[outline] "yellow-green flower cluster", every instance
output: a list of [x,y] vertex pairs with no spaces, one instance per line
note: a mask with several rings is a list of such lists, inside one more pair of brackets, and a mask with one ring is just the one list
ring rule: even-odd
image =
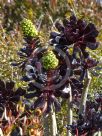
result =
[[59,64],[59,60],[57,59],[55,53],[54,55],[53,51],[49,51],[43,55],[42,59],[43,67],[47,70],[55,69],[58,65]]
[[24,35],[30,37],[34,37],[38,35],[38,33],[35,27],[31,21],[32,20],[27,19],[23,19],[21,23],[21,27]]

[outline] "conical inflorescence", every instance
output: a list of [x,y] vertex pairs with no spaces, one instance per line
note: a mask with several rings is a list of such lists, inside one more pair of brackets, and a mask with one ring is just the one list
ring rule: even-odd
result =
[[43,55],[42,59],[43,67],[47,70],[55,69],[58,65],[59,63],[59,61],[56,57],[56,56],[53,51],[49,51]]
[[32,37],[36,37],[38,34],[36,27],[35,27],[31,21],[32,20],[27,19],[23,19],[21,23],[21,26],[24,36]]

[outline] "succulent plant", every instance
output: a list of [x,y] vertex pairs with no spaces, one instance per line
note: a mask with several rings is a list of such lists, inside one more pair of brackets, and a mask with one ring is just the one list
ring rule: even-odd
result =
[[[58,31],[59,32],[52,31],[50,34],[50,41],[49,41],[51,45],[56,47],[59,48],[64,51],[69,55],[69,49],[73,49],[72,54],[70,57],[72,62],[72,68],[74,71],[75,73],[76,71],[74,69],[75,69],[76,66],[81,65],[81,73],[80,80],[83,80],[85,76],[87,68],[88,69],[94,67],[98,64],[98,61],[92,58],[91,57],[89,53],[86,49],[87,48],[91,49],[89,50],[94,50],[98,48],[99,43],[96,40],[96,39],[98,35],[98,31],[93,23],[89,23],[87,22],[83,19],[77,19],[75,15],[71,15],[73,16],[70,16],[70,19],[66,19],[66,18],[61,22],[63,23],[58,22],[57,21],[55,25]],[[79,57],[78,59],[78,54],[80,54]]]
[[[87,47],[92,50],[95,50],[98,46],[98,44],[100,43],[96,42],[96,37],[98,36],[98,32],[94,24],[92,23],[88,23],[84,20],[76,18],[76,17],[77,16],[73,15],[69,18],[71,19],[66,19],[66,18],[64,19],[62,25],[60,22],[56,22],[56,24],[55,25],[58,30],[58,32],[51,32],[50,38],[52,39],[51,42],[52,44],[55,43],[58,45],[56,46],[60,45],[65,45],[69,46],[73,44],[74,44],[74,47],[79,47],[81,50],[85,58],[87,56],[85,51],[86,47]],[[61,46],[63,47],[65,46]]]
[[24,34],[24,38],[25,42],[24,42],[23,46],[18,52],[19,57],[22,58],[22,61],[20,61],[12,63],[13,66],[18,66],[23,70],[25,67],[26,63],[27,63],[29,58],[32,54],[35,49],[36,48],[40,46],[41,44],[40,45],[40,40],[38,36],[38,33],[35,27],[31,21],[27,19],[23,19],[21,23],[21,26]]
[[58,66],[59,62],[59,61],[56,57],[56,55],[52,52],[54,51],[46,51],[48,52],[44,54],[42,58],[43,67],[47,70],[54,69]]
[[[24,57],[26,61],[20,62],[18,63],[19,67],[23,67],[26,73],[25,74],[22,79],[23,80],[27,82],[28,82],[28,86],[29,86],[25,95],[25,99],[32,99],[37,98],[33,103],[31,102],[28,109],[33,109],[31,110],[40,109],[45,115],[50,112],[52,104],[55,106],[55,111],[59,111],[61,107],[60,108],[61,105],[58,100],[57,97],[67,98],[71,97],[69,93],[71,89],[72,93],[73,100],[78,99],[81,97],[83,88],[83,81],[84,79],[87,75],[87,69],[91,68],[97,65],[97,61],[92,59],[89,55],[89,52],[86,51],[86,47],[90,48],[92,50],[96,49],[98,47],[98,43],[96,42],[96,38],[98,34],[98,32],[95,27],[92,23],[87,24],[84,20],[78,20],[75,16],[71,16],[69,20],[66,19],[63,21],[63,25],[58,22],[56,24],[56,28],[57,28],[59,32],[54,32],[53,30],[50,34],[50,44],[48,48],[43,50],[43,48],[39,51],[39,39],[33,38],[29,38],[29,34],[26,38],[27,43],[24,48],[20,48],[20,58]],[[56,53],[55,54],[56,49],[60,49],[62,51],[62,52]],[[51,46],[55,46],[54,47],[53,51],[51,50]],[[66,54],[63,57],[62,53]],[[70,73],[67,76],[66,75],[66,73]],[[63,80],[65,76],[66,78],[67,79]],[[72,52],[70,54],[70,48]],[[65,82],[61,82],[61,81],[65,80]]]
[[32,20],[27,19],[23,19],[21,23],[21,26],[24,36],[35,37],[39,34],[38,33],[35,27],[31,21]]
[[[86,103],[86,109],[84,114],[79,114],[78,118],[77,120],[72,123],[72,125],[67,126],[67,129],[70,129],[73,135],[77,135],[75,134],[82,136],[84,134],[91,135],[89,136],[94,135],[92,134],[98,131],[101,131],[102,129],[102,124],[101,126],[102,122],[102,94],[100,91],[99,93],[95,93],[94,95],[94,99],[92,99],[90,95],[88,95]],[[78,102],[78,99],[76,99],[75,102]],[[79,111],[77,111],[76,114],[78,114],[77,112]]]
[[14,115],[14,117],[17,112],[16,108],[17,104],[20,100],[20,96],[23,96],[25,94],[25,90],[21,88],[19,88],[15,90],[14,85],[15,87],[15,83],[12,81],[10,81],[5,83],[4,81],[0,80],[0,117],[1,117],[3,113],[5,108],[6,108],[7,111],[10,110],[12,111],[12,115]]

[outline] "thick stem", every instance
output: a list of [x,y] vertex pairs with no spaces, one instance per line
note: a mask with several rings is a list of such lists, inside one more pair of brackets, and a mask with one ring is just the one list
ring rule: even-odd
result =
[[[70,96],[68,100],[68,125],[72,125],[72,121],[73,115],[71,107],[72,97],[71,87],[70,86],[70,90],[69,94],[70,92]],[[67,130],[67,136],[71,136],[70,130]]]
[[57,134],[57,127],[56,116],[53,105],[52,104],[51,117],[51,136],[57,136],[58,132]]
[[85,80],[84,88],[82,94],[80,105],[79,112],[79,114],[82,114],[85,110],[85,108],[87,97],[88,92],[90,83],[91,81],[91,77],[88,71],[87,73],[87,78]]
[[1,128],[0,129],[0,136],[4,136]]
[[98,136],[102,136],[102,132],[100,130],[98,133]]
[[48,117],[44,117],[43,126],[44,124],[44,136],[49,136],[50,132],[49,121],[49,115]]
[[95,135],[92,136],[102,136],[102,132],[100,131],[99,131],[93,134]]
[[52,108],[50,115],[48,117],[44,117],[44,122],[43,120],[44,124],[43,122],[44,126],[44,136],[57,136],[57,127],[56,116],[53,106],[53,104],[51,108]]

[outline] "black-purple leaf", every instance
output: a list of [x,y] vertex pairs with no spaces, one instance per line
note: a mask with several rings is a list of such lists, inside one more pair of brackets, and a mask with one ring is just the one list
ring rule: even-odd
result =
[[[88,35],[87,36],[93,37],[97,37],[98,36],[98,32],[95,27],[94,24],[90,23],[89,23],[85,29],[84,31],[85,32],[83,33]],[[85,36],[86,36],[86,35],[85,35]]]
[[70,21],[69,20],[65,18],[63,21],[63,24],[66,28],[70,23]]
[[12,81],[8,81],[10,82],[6,82],[6,87],[8,90],[12,90],[14,87],[15,83]]
[[25,90],[20,87],[20,88],[17,89],[15,93],[15,95],[19,95],[22,96],[27,92]]
[[51,32],[50,35],[51,40],[52,38],[56,38],[56,36],[60,36],[60,34],[56,32]]
[[35,109],[38,108],[43,108],[45,104],[46,101],[44,97],[39,97],[34,103],[33,107],[31,107]]
[[57,99],[54,95],[50,95],[52,96],[50,98],[52,103],[54,103],[55,109],[56,111],[60,111],[61,107],[61,106]]
[[17,127],[15,128],[11,131],[11,132],[10,136],[22,136],[23,133],[21,132],[23,132],[22,129],[23,128]]
[[82,69],[82,70],[79,80],[82,81],[84,80],[86,73],[86,69]]
[[21,52],[16,53],[21,57],[27,57],[27,55]]
[[20,96],[12,96],[9,100],[13,102],[18,102],[20,100]]
[[22,64],[22,62],[12,62],[11,65],[14,66],[18,66]]
[[33,93],[29,93],[25,94],[25,98],[30,99],[36,97],[38,97],[42,94],[39,92],[31,92]]
[[98,42],[94,43],[92,43],[88,42],[87,45],[87,47],[91,49],[92,50],[94,50],[98,48],[99,43]]
[[65,31],[64,30],[63,24],[62,26],[59,22],[58,22],[56,22],[55,25],[59,32]]
[[71,25],[75,25],[77,20],[75,15],[71,15],[73,16],[70,16],[70,23]]
[[27,82],[31,80],[27,77],[27,76],[23,76],[21,79],[21,80]]
[[1,79],[0,82],[0,87],[1,89],[0,90],[3,89],[1,90],[5,89],[5,84]]
[[30,87],[26,90],[29,91],[33,91],[37,89],[38,89],[33,83],[29,83],[28,86]]

